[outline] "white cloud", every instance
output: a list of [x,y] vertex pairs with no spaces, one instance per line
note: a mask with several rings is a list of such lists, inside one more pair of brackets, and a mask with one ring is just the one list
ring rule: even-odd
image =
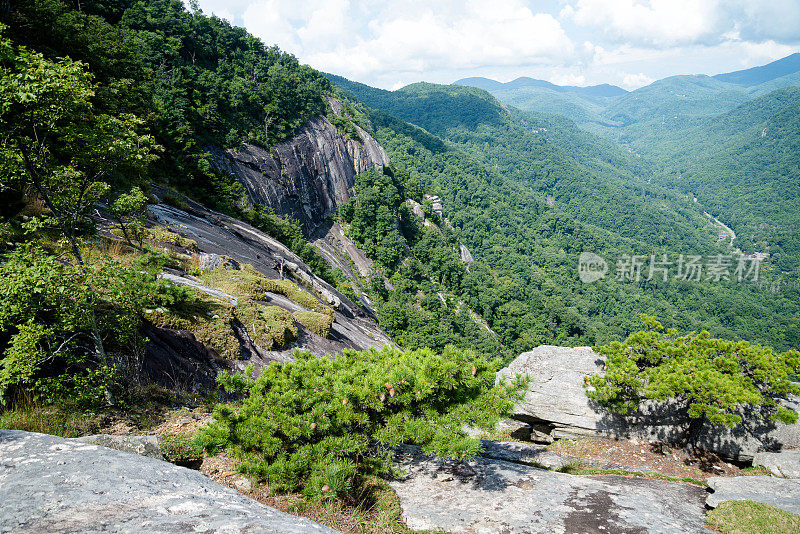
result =
[[566,5],[560,13],[561,17],[572,20],[579,25],[598,29],[610,37],[625,41],[654,45],[671,45],[696,42],[714,38],[718,35],[723,22],[719,9],[719,0],[579,0],[575,3]]
[[570,61],[574,56],[574,46],[557,19],[550,14],[532,12],[522,0],[497,0],[492,4],[477,0],[462,2],[450,0],[433,4],[416,0],[404,0],[383,5],[363,0],[255,0],[243,10],[242,19],[248,29],[269,44],[276,44],[318,68],[351,76],[362,76],[378,71],[415,72],[419,74],[435,69],[469,69],[483,66],[549,64]]
[[796,0],[772,0],[766,1],[734,0],[572,0],[560,11],[560,17],[600,33],[610,39],[631,44],[659,47],[694,44],[712,45],[730,40],[741,39],[759,41],[772,39],[798,41],[800,37],[800,3]]
[[631,90],[639,88],[650,84],[655,81],[655,79],[643,73],[631,74],[633,73],[625,73],[622,78],[621,85],[623,88]]
[[444,0],[398,0],[380,3],[373,0],[199,0],[202,9],[244,26],[268,45],[276,44],[316,68],[386,88],[395,87],[421,80],[447,83],[465,76],[489,76],[503,81],[525,76],[551,80],[555,83],[582,85],[607,82],[633,87],[654,78],[687,73],[713,73],[761,64],[800,50],[800,0],[563,0],[541,3],[530,0]]

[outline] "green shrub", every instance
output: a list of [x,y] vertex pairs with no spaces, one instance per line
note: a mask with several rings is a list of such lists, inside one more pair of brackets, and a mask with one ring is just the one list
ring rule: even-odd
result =
[[300,310],[293,312],[294,318],[309,330],[322,337],[327,338],[330,333],[333,322],[333,318],[328,315],[311,311]]
[[204,442],[199,439],[199,437],[192,434],[165,434],[159,438],[159,445],[163,455],[166,460],[175,464],[187,466],[202,461],[204,453]]
[[616,342],[594,349],[607,358],[605,373],[589,376],[586,381],[588,397],[617,412],[624,413],[636,409],[648,400],[672,401],[686,421],[685,442],[694,445],[703,426],[707,423],[731,427],[742,422],[742,415],[746,413],[751,417],[774,420],[789,424],[797,421],[798,413],[780,404],[781,399],[790,394],[800,394],[800,386],[791,382],[788,377],[800,370],[800,352],[792,350],[776,355],[771,348],[745,342],[711,338],[707,331],[680,336],[674,328],[661,333],[663,326],[654,318],[642,315],[641,319],[649,329],[630,335],[624,343]]
[[347,349],[337,356],[318,358],[306,351],[296,351],[294,363],[274,364],[266,368],[250,389],[250,394],[241,406],[219,405],[214,412],[215,422],[202,431],[212,450],[225,445],[241,462],[240,467],[246,473],[266,482],[273,493],[301,491],[308,496],[323,497],[353,495],[368,475],[388,472],[391,468],[390,451],[400,443],[415,444],[441,457],[467,460],[480,450],[480,440],[467,437],[463,425],[491,429],[500,417],[508,413],[526,384],[524,379],[516,379],[513,384],[495,384],[496,364],[472,353],[449,347],[440,355],[426,349],[402,353],[392,346],[360,352]]

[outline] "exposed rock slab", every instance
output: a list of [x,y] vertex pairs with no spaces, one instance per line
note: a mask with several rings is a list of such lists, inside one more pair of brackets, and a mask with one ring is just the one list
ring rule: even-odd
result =
[[744,476],[740,477],[710,477],[707,482],[714,491],[706,500],[707,505],[714,508],[724,501],[734,500],[738,501],[747,500],[768,504],[795,514],[800,514],[800,480],[779,478],[768,476]]
[[134,454],[158,460],[163,460],[163,456],[156,436],[136,435],[132,436],[116,435],[99,434],[74,438],[74,441],[87,444],[96,445],[132,454]]
[[800,450],[794,449],[789,449],[778,452],[760,452],[755,455],[753,462],[753,466],[763,466],[775,475],[787,478],[791,478],[800,479]]
[[530,443],[510,442],[503,442],[482,440],[483,449],[479,456],[491,459],[503,460],[556,470],[561,469],[569,465],[580,465],[586,467],[611,470],[623,470],[633,472],[646,472],[643,469],[610,462],[586,459],[550,451],[546,447]]
[[403,448],[398,459],[408,474],[407,478],[389,483],[398,494],[404,519],[409,527],[416,530],[428,529],[459,533],[549,533],[682,533],[703,531],[705,516],[704,501],[706,493],[702,488],[681,484],[644,479],[604,476],[576,476],[544,470],[504,461],[479,458],[468,464],[442,464],[421,453],[418,448]]
[[[583,382],[587,375],[604,372],[604,360],[588,347],[576,347],[541,346],[522,354],[497,375],[508,378],[516,374],[528,374],[532,380],[524,399],[515,409],[514,418],[532,425],[539,431],[534,435],[548,433],[548,439],[594,437],[629,438],[674,443],[682,442],[687,422],[668,404],[649,404],[639,412],[626,416],[611,413],[587,398]],[[731,429],[707,424],[698,439],[698,445],[723,457],[739,461],[751,461],[758,451],[800,446],[800,424],[787,425],[745,417],[747,423],[738,425]],[[795,409],[800,408],[798,398],[787,400],[786,405]]]
[[198,472],[153,459],[46,435],[14,431],[0,430],[0,493],[2,500],[0,511],[0,532],[41,534],[74,532],[89,533],[115,533],[217,532],[294,534],[307,533],[333,533],[338,532],[306,519],[289,515],[261,504],[210,480]]
[[374,169],[380,170],[390,162],[385,150],[365,131],[356,125],[360,140],[344,139],[335,127],[325,117],[312,117],[300,128],[295,136],[268,149],[248,143],[237,150],[211,149],[213,163],[219,170],[231,173],[245,188],[250,199],[254,203],[269,206],[277,213],[290,216],[299,222],[307,236],[335,210],[337,206],[349,200],[355,174]]

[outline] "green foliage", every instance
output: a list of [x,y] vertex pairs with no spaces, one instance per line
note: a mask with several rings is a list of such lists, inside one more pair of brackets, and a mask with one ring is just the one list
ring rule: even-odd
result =
[[307,352],[296,351],[294,363],[274,364],[264,369],[241,406],[219,405],[214,412],[215,422],[203,432],[210,444],[228,446],[232,454],[241,459],[243,471],[267,483],[272,492],[281,493],[301,491],[310,496],[328,497],[350,495],[362,484],[365,476],[390,469],[389,450],[401,443],[416,444],[442,457],[466,459],[475,455],[480,446],[480,441],[466,437],[464,424],[489,429],[509,410],[526,383],[518,378],[513,384],[495,385],[496,365],[470,352],[447,348],[441,355],[428,350],[401,352],[391,346],[361,352],[346,349],[336,356],[319,358]]
[[189,465],[202,460],[204,453],[204,444],[197,436],[190,434],[164,434],[159,439],[159,446],[165,459],[170,462],[179,465]]
[[13,192],[37,196],[49,211],[59,229],[73,244],[73,253],[78,255],[75,237],[79,225],[89,209],[109,188],[108,181],[115,176],[137,177],[155,158],[153,138],[136,132],[143,122],[130,113],[113,116],[97,112],[90,102],[95,93],[91,76],[82,63],[64,57],[54,61],[21,47],[16,47],[7,39],[0,36],[0,68],[0,173],[3,177],[0,187],[6,194]]
[[606,358],[605,373],[590,376],[587,381],[587,396],[616,412],[625,413],[637,409],[647,400],[672,401],[687,420],[686,440],[693,444],[704,422],[731,427],[742,422],[742,416],[770,419],[789,424],[796,422],[799,414],[781,404],[781,399],[791,394],[800,394],[800,386],[789,379],[800,370],[800,352],[792,350],[776,355],[771,348],[748,343],[711,338],[708,332],[680,336],[674,328],[661,333],[662,325],[652,317],[642,316],[647,329],[629,336],[624,343],[616,342],[594,349]]
[[[86,406],[102,402],[105,390],[134,371],[142,354],[142,340],[138,333],[142,310],[147,307],[168,306],[184,296],[185,290],[171,286],[143,270],[141,265],[126,267],[102,255],[92,259],[84,266],[67,264],[31,244],[9,254],[7,262],[0,266],[0,347],[0,405],[21,391],[26,389],[45,404],[67,399]],[[95,326],[108,351],[129,354],[134,360],[116,361],[110,357],[104,358],[95,351],[92,331]]]
[[88,0],[76,4],[65,0],[34,0],[17,3],[0,13],[0,20],[9,25],[11,38],[50,56],[68,56],[87,65],[98,83],[92,101],[100,111],[114,117],[133,114],[143,119],[147,129],[165,149],[162,161],[153,168],[151,177],[180,188],[208,205],[227,211],[233,211],[231,184],[212,169],[207,149],[208,145],[235,146],[246,140],[268,146],[289,137],[311,116],[325,114],[323,93],[330,90],[330,83],[317,71],[299,64],[296,58],[264,43],[246,32],[217,17],[204,15],[200,10],[189,12],[179,0],[157,0],[153,1],[121,0],[112,3]]
[[144,222],[146,218],[146,207],[148,203],[148,198],[139,187],[133,187],[130,192],[121,194],[117,198],[112,204],[109,212],[118,222],[123,235],[129,244],[133,245],[135,240],[141,250],[145,235]]

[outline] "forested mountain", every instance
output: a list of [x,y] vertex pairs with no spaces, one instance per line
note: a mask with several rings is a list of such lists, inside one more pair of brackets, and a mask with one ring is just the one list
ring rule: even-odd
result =
[[800,72],[800,53],[795,53],[765,65],[737,71],[715,75],[714,78],[721,81],[740,85],[748,87],[761,84],[790,75]]
[[[0,315],[0,341],[5,357],[30,363],[23,378],[0,374],[0,382],[35,380],[33,355],[65,342],[70,380],[89,382],[105,344],[117,355],[141,351],[141,327],[158,314],[182,313],[161,326],[194,324],[193,335],[229,354],[239,350],[199,317],[216,317],[227,331],[248,319],[266,329],[253,339],[282,346],[303,332],[330,349],[329,330],[367,320],[369,339],[375,340],[373,319],[404,348],[457,346],[507,358],[541,344],[583,345],[617,340],[638,329],[638,313],[660,316],[664,325],[767,343],[781,349],[799,345],[797,287],[772,294],[742,280],[648,276],[648,264],[656,257],[676,268],[679,254],[712,257],[733,252],[701,209],[724,209],[721,183],[703,190],[698,155],[675,156],[687,176],[698,176],[690,189],[673,184],[665,160],[641,156],[580,129],[570,119],[508,107],[480,88],[419,83],[391,93],[318,72],[220,19],[189,11],[177,0],[98,2],[32,0],[3,11],[3,94],[9,103],[2,111],[2,254],[12,258],[1,296],[8,304]],[[786,91],[750,110],[754,123],[731,148],[756,161],[780,152],[793,154],[794,94]],[[261,271],[242,270],[236,282],[205,273],[187,224],[199,224],[199,214],[216,229],[215,250],[227,229],[240,241],[248,234],[273,243],[269,259],[247,248],[230,269],[249,258]],[[198,295],[175,290],[154,277],[163,269],[179,270],[246,304],[242,310],[198,314]],[[307,225],[277,216],[252,194],[252,180],[270,182],[262,194],[284,193],[296,211],[321,198],[327,203]],[[330,240],[357,247],[362,273],[344,255],[337,264],[308,243],[330,238],[335,225],[342,234]],[[599,253],[610,265],[608,276],[591,284],[582,282],[576,265],[581,252]],[[74,315],[48,315],[42,306],[84,284],[90,293]],[[43,271],[57,277],[63,270],[74,285],[44,297],[27,290]],[[308,309],[258,312],[265,286],[279,303],[303,301]],[[616,97],[606,87],[586,91],[545,89],[593,102]],[[106,240],[127,242],[124,255],[96,249],[99,220]],[[648,117],[634,93],[621,96],[640,117]],[[767,127],[768,151],[753,141],[752,132]],[[774,184],[781,183],[792,158],[776,163]],[[178,237],[162,234],[164,213],[173,219]],[[754,181],[743,175],[737,193],[747,200]],[[789,182],[777,209],[786,209],[794,190]],[[283,277],[288,268],[295,282],[273,283],[263,277]],[[615,264],[639,257],[635,273]],[[780,243],[781,250],[795,250],[792,239]],[[541,87],[541,83],[522,80],[521,87]],[[715,123],[692,122],[696,127],[717,128]],[[772,235],[792,228],[776,223]],[[116,285],[98,274],[119,276]],[[146,247],[154,242],[171,254]],[[342,169],[328,173],[332,161]],[[731,125],[745,120],[733,114]]]
[[661,160],[662,170],[653,180],[666,186],[695,195],[707,209],[721,217],[737,234],[736,246],[750,252],[770,252],[775,267],[797,280],[800,266],[800,246],[798,230],[800,223],[800,165],[796,157],[800,150],[800,86],[778,90],[748,102],[729,112],[703,120],[692,126],[637,143],[637,149]]
[[563,209],[580,221],[602,227],[629,238],[652,244],[680,247],[703,247],[697,239],[697,229],[704,223],[694,210],[682,210],[677,197],[665,202],[668,192],[648,184],[650,170],[636,158],[599,138],[580,131],[568,121],[559,121],[551,116],[528,114],[506,108],[486,92],[473,88],[427,84],[414,84],[393,92],[378,90],[336,77],[331,79],[368,105],[417,125],[457,146],[488,168],[528,186],[542,198],[550,197]]
[[[592,250],[612,258],[631,250],[641,254],[696,250],[698,254],[720,252],[701,213],[689,198],[649,183],[650,164],[578,128],[566,119],[506,109],[481,90],[419,83],[391,93],[331,76],[335,83],[366,104],[380,109],[369,114],[379,140],[396,164],[403,165],[413,178],[437,191],[456,230],[479,262],[462,284],[462,291],[480,290],[466,301],[489,322],[503,339],[519,347],[552,336],[561,343],[603,337],[612,331],[624,331],[632,326],[626,318],[646,308],[678,325],[717,329],[729,336],[762,323],[754,314],[767,314],[785,324],[767,334],[772,341],[784,338],[788,347],[795,343],[792,293],[774,295],[750,285],[670,282],[664,284],[642,281],[634,284],[607,278],[588,287],[575,277],[575,260],[582,250]],[[490,271],[473,278],[484,261]],[[547,191],[558,190],[559,197],[547,201]],[[630,221],[629,227],[613,221]],[[627,219],[626,207],[633,211]],[[668,231],[653,221],[667,225]]]
[[523,78],[504,84],[483,78],[470,78],[459,80],[453,84],[483,88],[504,103],[528,111],[563,115],[573,120],[582,127],[607,138],[627,143],[649,135],[653,131],[669,130],[682,127],[696,119],[728,111],[756,96],[784,87],[800,85],[800,54],[793,54],[769,64],[745,70],[711,76],[703,75],[674,76],[658,80],[644,87],[628,92],[614,86],[602,85],[587,87],[559,86],[528,78]]

